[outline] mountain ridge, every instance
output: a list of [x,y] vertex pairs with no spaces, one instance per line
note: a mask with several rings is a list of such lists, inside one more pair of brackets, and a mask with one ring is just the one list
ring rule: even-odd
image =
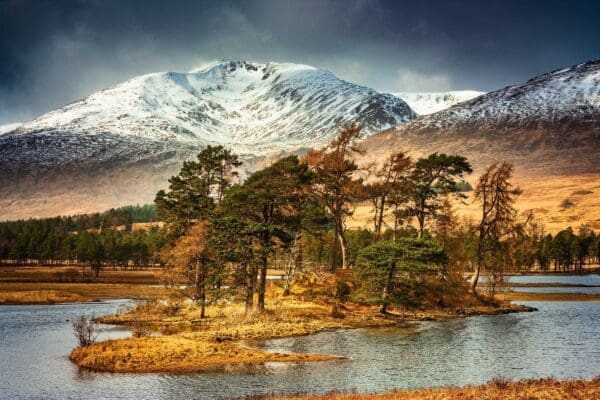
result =
[[434,151],[459,153],[469,156],[477,165],[482,166],[494,160],[506,159],[511,160],[525,173],[563,175],[571,173],[600,173],[600,163],[595,162],[600,155],[600,111],[600,59],[561,69],[537,76],[523,83],[513,85],[485,94],[430,115],[425,115],[372,136],[365,140],[366,147],[381,158],[388,149],[404,147],[420,154]]

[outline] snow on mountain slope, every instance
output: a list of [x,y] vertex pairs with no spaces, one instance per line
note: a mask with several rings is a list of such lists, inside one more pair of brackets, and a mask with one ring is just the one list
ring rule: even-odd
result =
[[12,124],[8,124],[0,125],[0,135],[10,132],[16,129],[22,125],[21,123],[10,123]]
[[493,126],[499,123],[506,125],[519,125],[531,123],[550,122],[555,122],[564,118],[575,119],[587,116],[597,116],[600,111],[600,61],[592,61],[538,76],[522,84],[513,85],[500,90],[488,93],[454,107],[418,120],[415,125],[420,126],[426,125],[440,127],[461,124],[484,126]]
[[257,154],[325,143],[336,133],[343,122],[355,121],[363,125],[366,134],[374,133],[416,117],[404,102],[389,94],[380,94],[371,89],[340,80],[329,72],[305,65],[268,63],[260,64],[241,61],[218,62],[190,73],[157,73],[140,76],[109,89],[104,90],[24,124],[19,131],[24,134],[35,132],[68,132],[88,135],[111,134],[155,140],[166,140],[194,144],[223,144],[240,153]]
[[480,166],[495,160],[510,160],[521,166],[523,173],[536,174],[561,174],[591,172],[600,172],[600,107],[600,59],[537,76],[524,83],[511,86],[485,94],[442,111],[421,117],[366,139],[366,145],[372,152],[372,157],[383,158],[387,152],[400,147],[422,154],[435,151],[464,154]]
[[446,109],[455,105],[479,96],[486,92],[482,92],[469,90],[464,90],[460,91],[434,92],[405,92],[391,93],[394,95],[402,99],[419,115],[428,115]]

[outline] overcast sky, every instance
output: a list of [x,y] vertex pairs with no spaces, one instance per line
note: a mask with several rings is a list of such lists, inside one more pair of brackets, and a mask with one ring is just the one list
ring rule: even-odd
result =
[[140,74],[161,71],[186,71],[213,60],[232,59],[304,63],[328,69],[341,78],[387,92],[402,91],[438,91],[454,89],[492,90],[526,80],[535,75],[600,57],[600,1],[459,1],[299,0],[295,1],[275,0],[214,1],[90,0],[73,1],[41,0],[0,0],[0,124],[26,120]]

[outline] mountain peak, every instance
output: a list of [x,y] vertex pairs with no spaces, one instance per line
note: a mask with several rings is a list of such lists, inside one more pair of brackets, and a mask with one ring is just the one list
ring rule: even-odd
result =
[[205,64],[190,71],[190,73],[208,76],[213,75],[233,75],[237,73],[244,73],[260,75],[262,79],[267,79],[270,75],[277,74],[289,74],[305,72],[324,74],[329,75],[335,78],[333,74],[328,71],[324,70],[308,65],[303,64],[270,62],[264,63],[253,62],[241,60],[223,60]]

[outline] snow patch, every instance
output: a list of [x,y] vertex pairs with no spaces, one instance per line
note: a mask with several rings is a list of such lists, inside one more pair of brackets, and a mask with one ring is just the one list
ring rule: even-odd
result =
[[418,115],[428,115],[451,107],[455,105],[479,96],[486,92],[467,90],[460,91],[436,92],[405,92],[391,93],[405,101]]

